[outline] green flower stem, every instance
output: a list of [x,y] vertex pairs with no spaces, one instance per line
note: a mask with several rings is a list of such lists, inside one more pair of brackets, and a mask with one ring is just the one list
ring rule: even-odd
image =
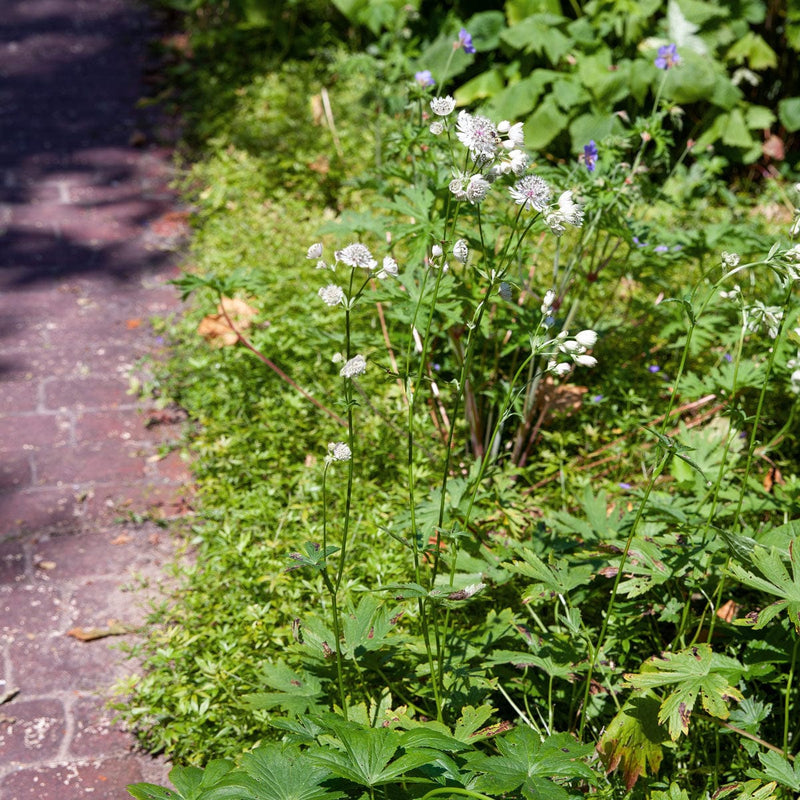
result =
[[[346,720],[348,716],[348,707],[345,693],[343,671],[343,663],[340,640],[340,620],[337,599],[337,591],[330,579],[326,564],[322,571],[322,578],[331,600],[332,618],[334,631],[337,677],[341,706],[343,714]],[[323,554],[327,549],[327,476],[329,464],[326,464],[323,472],[322,489],[323,519]]]

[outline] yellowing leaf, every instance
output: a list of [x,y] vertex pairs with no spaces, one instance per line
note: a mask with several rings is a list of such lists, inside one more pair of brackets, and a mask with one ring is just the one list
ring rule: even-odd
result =
[[699,694],[705,712],[723,720],[729,717],[728,700],[742,700],[742,694],[731,684],[737,682],[744,668],[734,659],[714,653],[708,644],[699,644],[678,652],[669,652],[647,659],[640,674],[626,674],[625,678],[635,689],[652,689],[664,686],[676,685],[662,702],[658,719],[660,724],[668,723],[670,735],[674,742],[682,733],[687,734],[692,711]]

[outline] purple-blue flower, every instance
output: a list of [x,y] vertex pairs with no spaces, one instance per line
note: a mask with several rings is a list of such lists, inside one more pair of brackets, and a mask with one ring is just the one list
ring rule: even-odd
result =
[[583,148],[584,154],[584,162],[586,167],[589,172],[593,172],[595,169],[598,156],[598,150],[594,140],[592,140]]
[[424,87],[434,86],[435,82],[430,71],[431,70],[423,70],[415,73],[414,77],[416,82],[419,86]]
[[673,43],[661,46],[658,51],[658,56],[654,62],[655,66],[659,69],[666,70],[679,64],[681,59],[678,54],[676,44]]
[[660,366],[654,364],[649,366],[648,367],[648,371],[651,373],[656,373],[660,371]]
[[463,47],[465,53],[472,54],[476,52],[471,35],[466,29],[462,28],[459,33],[458,42],[454,44],[456,48]]
[[658,245],[654,248],[654,252],[659,253],[664,253],[669,252],[669,247],[666,245]]

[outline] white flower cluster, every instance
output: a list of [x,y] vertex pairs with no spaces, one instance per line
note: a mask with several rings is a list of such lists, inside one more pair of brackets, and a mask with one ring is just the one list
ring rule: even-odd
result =
[[344,442],[328,443],[328,450],[324,463],[329,464],[335,461],[343,462],[351,460],[352,454],[350,447]]
[[[323,247],[321,243],[314,243],[307,249],[306,258],[310,260],[316,260],[317,269],[328,269],[334,272],[337,265],[341,263],[352,268],[361,268],[371,272],[378,267],[378,263],[373,257],[370,251],[365,245],[358,243],[349,244],[341,250],[335,251],[335,260],[334,264],[328,264],[323,258]],[[318,295],[326,305],[331,306],[343,305],[347,307],[355,301],[349,300],[344,290],[339,284],[330,283],[318,290]],[[399,268],[395,259],[387,255],[383,260],[381,267],[373,276],[378,279],[384,279],[390,276],[398,276]]]
[[365,373],[366,369],[366,358],[362,355],[358,354],[345,362],[345,363],[340,370],[340,376],[346,378],[351,379]]
[[764,326],[770,338],[775,339],[777,336],[783,316],[783,309],[776,306],[766,306],[762,301],[756,301],[753,305],[746,307],[747,328],[752,332],[756,332],[760,327]]
[[[449,189],[456,199],[478,205],[486,198],[492,185],[502,176],[511,174],[519,178],[510,191],[512,199],[524,209],[543,214],[544,220],[556,236],[563,234],[567,225],[579,227],[583,224],[583,210],[574,199],[571,191],[563,192],[552,206],[553,189],[540,176],[526,174],[530,160],[524,149],[523,122],[512,123],[505,120],[496,125],[486,117],[462,110],[458,113],[454,129],[458,141],[467,148],[474,166],[463,170],[454,170]],[[431,111],[437,118],[430,125],[431,132],[437,135],[445,131],[448,125],[447,119],[455,109],[456,102],[451,96],[433,98],[430,102]]]
[[568,331],[562,331],[556,338],[558,354],[566,356],[569,360],[560,360],[556,357],[549,359],[546,370],[557,377],[562,377],[571,371],[573,363],[579,366],[593,367],[597,364],[597,360],[594,356],[588,355],[587,351],[593,347],[597,340],[597,332],[587,329],[580,332],[570,339]]

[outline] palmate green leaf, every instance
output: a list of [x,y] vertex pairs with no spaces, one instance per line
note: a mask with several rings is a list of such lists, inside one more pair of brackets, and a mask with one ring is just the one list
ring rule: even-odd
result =
[[762,575],[758,575],[737,564],[731,564],[728,570],[730,574],[742,583],[748,586],[780,598],[757,613],[753,629],[761,629],[770,621],[785,610],[796,631],[800,632],[800,544],[800,538],[796,538],[789,543],[789,556],[792,572],[791,577],[784,563],[784,556],[781,551],[774,547],[768,549],[759,545],[754,547],[750,556],[752,564]]
[[709,644],[699,644],[678,652],[667,652],[651,658],[643,665],[641,673],[624,675],[626,679],[635,689],[651,689],[677,685],[662,702],[659,714],[659,724],[668,723],[670,736],[674,740],[687,733],[692,712],[698,695],[700,695],[703,708],[711,715],[721,719],[727,719],[729,715],[728,700],[742,700],[742,694],[731,684],[737,682],[744,670],[741,664],[734,659],[714,653]]
[[543,740],[529,727],[520,727],[495,740],[501,756],[491,756],[480,754],[468,758],[468,765],[475,771],[480,773],[473,786],[475,790],[490,793],[504,793],[521,789],[523,796],[531,800],[566,800],[569,794],[554,778],[565,779],[581,778],[593,785],[596,781],[596,775],[583,760],[593,754],[594,746],[578,744],[570,735],[565,733],[552,735]]
[[384,606],[371,594],[364,594],[357,607],[349,609],[348,613],[343,616],[344,652],[351,658],[358,658],[366,651],[373,651],[393,646],[397,647],[400,642],[395,633],[396,629],[396,620],[397,609],[389,609]]
[[205,769],[194,767],[174,767],[169,774],[169,779],[177,790],[172,790],[149,783],[138,783],[127,787],[129,793],[137,800],[238,800],[243,796],[240,788],[228,784],[228,779],[234,767],[232,762],[220,758],[210,761]]
[[261,800],[332,800],[343,795],[321,784],[331,778],[331,773],[322,766],[315,766],[307,755],[298,749],[288,748],[275,743],[269,743],[242,757],[242,769],[250,780],[241,783],[252,789],[254,798]]
[[344,752],[329,748],[309,750],[309,756],[313,762],[328,769],[334,774],[363,786],[372,787],[390,783],[409,772],[428,763],[431,759],[431,750],[423,748],[408,749],[395,758],[404,741],[403,734],[390,728],[370,728],[329,714],[325,719],[325,725],[337,737],[344,747]]

